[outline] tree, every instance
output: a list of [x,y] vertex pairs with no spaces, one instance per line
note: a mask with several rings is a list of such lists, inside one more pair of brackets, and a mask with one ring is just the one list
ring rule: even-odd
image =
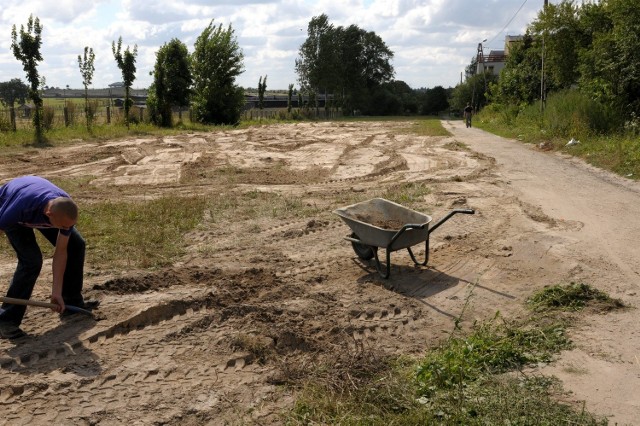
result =
[[449,109],[448,92],[443,86],[437,86],[426,90],[423,96],[421,106],[421,113],[424,115],[436,115],[440,112]]
[[161,47],[156,54],[156,61],[153,73],[154,81],[150,89],[153,94],[149,103],[152,120],[157,124],[167,127],[172,126],[172,110],[173,106],[184,107],[188,106],[191,93],[191,86],[193,81],[188,50],[185,44],[175,38]]
[[78,63],[81,75],[82,75],[85,92],[85,109],[86,125],[88,130],[90,129],[92,118],[93,120],[93,112],[89,109],[88,90],[88,86],[92,84],[92,80],[95,69],[94,65],[95,55],[92,48],[85,46],[84,51],[84,56],[78,55]]
[[539,40],[544,39],[544,55],[545,79],[547,86],[553,87],[557,90],[567,89],[576,83],[579,75],[579,53],[585,41],[579,23],[579,7],[572,2],[564,1],[558,4],[548,4],[530,26],[530,35]]
[[258,90],[259,108],[261,111],[264,107],[264,97],[267,85],[266,86],[267,76],[265,75],[264,80],[260,75],[258,86]]
[[221,24],[215,27],[212,20],[196,40],[192,57],[194,88],[193,108],[195,119],[202,123],[223,124],[238,124],[245,103],[244,90],[235,84],[235,80],[244,70],[243,61],[244,57],[236,39],[231,24],[224,30]]
[[33,121],[36,133],[36,140],[39,144],[43,142],[42,110],[43,102],[39,92],[39,88],[41,84],[40,78],[37,67],[38,62],[43,60],[40,49],[42,43],[41,36],[43,27],[40,24],[39,18],[34,18],[31,14],[27,23],[26,32],[23,25],[20,26],[19,39],[15,24],[12,28],[12,42],[11,46],[14,56],[23,63],[23,68],[27,75],[27,79],[30,84],[29,95],[35,106],[35,111],[33,117]]
[[0,102],[4,105],[13,108],[16,102],[21,105],[25,103],[27,98],[29,95],[29,87],[18,78],[14,78],[6,82],[0,82]]
[[[530,34],[526,34],[521,42],[514,45],[511,49],[504,68],[501,73],[499,81],[492,91],[496,101],[506,104],[518,105],[531,103],[540,97],[541,73],[541,44],[535,41]],[[553,89],[553,82],[551,81],[546,84],[548,89]]]
[[294,85],[293,84],[289,84],[288,88],[287,105],[287,109],[288,113],[291,113],[292,107],[292,101]]
[[130,108],[133,102],[130,97],[130,90],[135,79],[136,68],[135,64],[137,55],[137,44],[131,51],[128,45],[123,53],[121,49],[122,45],[122,37],[119,37],[117,45],[114,40],[112,43],[112,51],[118,67],[121,71],[125,89],[125,100],[124,104],[125,122],[128,129],[129,125],[129,114]]
[[581,20],[581,27],[586,29],[594,25],[596,29],[588,33],[591,39],[590,48],[581,51],[581,68],[580,87],[592,96],[614,107],[627,117],[633,115],[640,116],[640,39],[638,35],[640,28],[640,9],[635,0],[610,0],[597,4],[583,6],[580,16]]
[[347,27],[335,27],[329,23],[327,16],[323,14],[314,18],[309,22],[306,41],[299,48],[299,57],[296,61],[296,71],[301,88],[308,92],[333,92],[342,104],[343,110],[348,111],[357,109],[366,110],[372,107],[368,104],[374,91],[378,99],[390,99],[383,90],[378,90],[379,86],[392,80],[394,71],[390,61],[394,55],[381,38],[373,32],[368,32],[355,25]]

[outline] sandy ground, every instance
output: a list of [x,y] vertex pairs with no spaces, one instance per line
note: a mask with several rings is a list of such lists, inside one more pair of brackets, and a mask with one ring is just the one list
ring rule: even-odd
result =
[[[14,342],[0,341],[0,411],[6,424],[281,424],[281,413],[296,399],[291,387],[283,386],[309,374],[309,365],[340,359],[368,348],[391,354],[419,355],[448,333],[468,300],[463,322],[489,318],[499,311],[508,318],[523,315],[525,298],[547,285],[577,281],[596,286],[633,307],[605,315],[584,314],[571,331],[576,347],[540,371],[561,377],[574,402],[619,424],[640,424],[640,337],[637,318],[640,264],[640,184],[593,169],[582,162],[463,127],[460,122],[444,122],[452,137],[421,137],[402,131],[409,122],[306,123],[160,138],[150,138],[27,151],[0,158],[0,183],[23,173],[88,181],[74,196],[80,205],[104,198],[129,199],[169,194],[235,195],[257,191],[283,194],[318,208],[317,216],[301,218],[295,214],[220,222],[206,214],[199,227],[183,239],[188,253],[172,267],[160,270],[106,270],[87,265],[86,294],[102,301],[97,322],[86,317],[63,322],[46,309],[30,308],[22,326],[29,336]],[[432,190],[415,209],[439,219],[455,208],[473,208],[476,215],[456,215],[432,234],[429,267],[414,266],[405,250],[393,253],[390,279],[380,279],[371,262],[358,259],[345,238],[351,231],[332,211],[351,200],[366,200],[405,182],[422,182]],[[33,297],[46,300],[51,280],[47,265]],[[0,278],[8,284],[15,260],[0,256]],[[234,180],[210,170],[235,169]],[[418,257],[425,255],[423,244],[415,247]]]

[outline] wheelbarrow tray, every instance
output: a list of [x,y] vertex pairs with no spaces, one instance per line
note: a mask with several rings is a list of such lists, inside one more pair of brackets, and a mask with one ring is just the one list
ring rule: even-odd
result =
[[[432,218],[428,215],[415,211],[388,200],[380,198],[375,198],[370,200],[358,203],[334,210],[334,213],[341,217],[344,221],[358,237],[362,244],[377,247],[385,248],[391,251],[395,251],[413,246],[428,239],[429,232],[428,225]],[[406,230],[390,245],[393,238],[403,226],[409,224],[414,225],[415,228]],[[375,224],[385,224],[394,225],[392,229],[385,229],[392,226],[379,227]]]

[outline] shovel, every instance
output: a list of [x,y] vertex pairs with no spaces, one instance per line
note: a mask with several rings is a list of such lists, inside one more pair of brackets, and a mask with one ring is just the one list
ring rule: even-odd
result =
[[[0,297],[0,302],[5,303],[18,305],[33,306],[57,309],[59,305],[54,303],[45,302],[29,300],[14,298],[4,297]],[[81,308],[70,305],[65,305],[65,309],[70,311],[84,314],[92,317],[94,316],[92,312]]]

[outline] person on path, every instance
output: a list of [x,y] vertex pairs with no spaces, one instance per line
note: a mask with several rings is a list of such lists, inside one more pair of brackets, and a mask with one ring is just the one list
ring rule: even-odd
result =
[[[43,264],[43,256],[32,229],[36,229],[55,247],[53,257],[53,277],[51,302],[58,305],[56,310],[63,317],[73,313],[64,309],[66,304],[90,310],[98,306],[98,301],[85,301],[82,296],[85,241],[75,227],[78,216],[78,207],[68,194],[44,178],[33,176],[24,176],[11,180],[0,187],[0,230],[4,232],[16,253],[18,261],[16,269],[6,295],[8,297],[29,300]],[[0,310],[0,338],[14,339],[26,335],[20,328],[27,306],[3,303]]]
[[471,121],[473,110],[473,109],[469,103],[468,102],[466,106],[464,109],[464,116],[467,129],[471,127]]

